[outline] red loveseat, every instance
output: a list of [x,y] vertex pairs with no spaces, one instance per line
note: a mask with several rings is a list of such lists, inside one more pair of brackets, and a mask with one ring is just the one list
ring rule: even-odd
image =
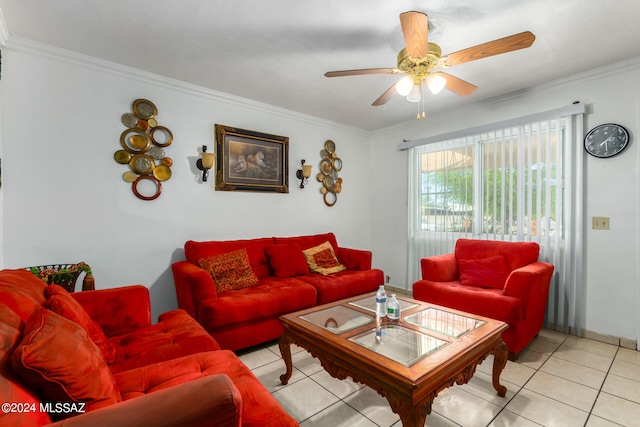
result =
[[47,285],[27,270],[2,270],[0,274],[0,401],[3,405],[0,420],[1,426],[143,426],[298,426],[244,364],[231,351],[221,350],[213,338],[184,311],[174,310],[161,315],[157,324],[151,324],[148,289],[140,285],[70,294],[57,285]]
[[543,325],[550,283],[554,268],[552,264],[538,261],[539,253],[539,245],[534,242],[510,242],[486,240],[458,239],[454,253],[431,257],[421,259],[422,280],[413,283],[413,295],[416,299],[504,321],[510,326],[503,334],[503,341],[508,345],[512,360],[537,335]]
[[[349,297],[375,291],[384,282],[382,270],[371,268],[372,253],[368,251],[339,247],[334,233],[292,237],[273,237],[242,240],[197,242],[188,240],[184,246],[186,261],[175,262],[172,267],[179,307],[195,318],[216,340],[222,348],[233,350],[241,349],[276,339],[284,330],[278,318],[284,314]],[[257,279],[251,286],[221,292],[217,289],[220,285],[210,272],[200,266],[204,260],[212,260],[246,249],[251,270]],[[302,251],[318,247],[327,242],[330,248],[321,253],[331,252],[345,269],[341,271],[326,275],[311,273]]]

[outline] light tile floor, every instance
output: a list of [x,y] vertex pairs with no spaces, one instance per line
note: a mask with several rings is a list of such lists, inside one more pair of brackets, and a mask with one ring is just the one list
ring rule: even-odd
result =
[[[428,417],[425,425],[430,427],[475,426],[507,427],[552,426],[566,427],[579,426],[591,427],[640,426],[640,352],[594,341],[545,330],[520,354],[516,363],[509,360],[500,380],[508,389],[505,399],[497,396],[492,386],[491,375],[492,360],[491,356],[480,365],[469,384],[447,388],[435,399],[432,412]],[[279,377],[286,370],[276,342],[239,353],[240,357],[289,414],[293,416],[303,427],[402,427],[399,417],[392,412],[386,400],[371,389],[350,380],[336,380],[325,372],[318,361],[302,348],[292,347],[294,371],[287,387],[280,384]]]

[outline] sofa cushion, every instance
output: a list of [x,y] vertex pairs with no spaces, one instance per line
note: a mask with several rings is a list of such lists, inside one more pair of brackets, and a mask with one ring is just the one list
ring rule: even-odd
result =
[[208,334],[205,329],[183,310],[178,309],[160,314],[157,323],[120,336],[110,337],[110,343],[117,349],[115,362],[110,366],[110,370],[115,373],[193,354],[204,351],[212,351],[220,348],[215,339]]
[[219,294],[217,298],[207,300],[202,302],[199,315],[199,322],[207,329],[214,329],[225,325],[268,318],[276,318],[280,315],[311,307],[316,304],[316,288],[299,279],[308,276],[300,276],[293,278],[282,278],[268,277],[261,279],[259,285],[230,292]]
[[78,324],[86,331],[90,338],[98,347],[102,352],[103,356],[108,364],[114,363],[116,350],[112,344],[108,340],[100,326],[90,318],[88,314],[80,304],[62,287],[55,284],[50,284],[44,292],[48,298],[44,305],[45,307],[69,320]]
[[91,340],[84,329],[79,325],[47,309],[42,307],[35,310],[29,318],[25,327],[22,341],[12,354],[11,360],[14,371],[29,385],[37,389],[43,400],[62,402],[85,402],[87,411],[107,406],[120,401],[121,397],[115,385],[114,379],[99,349]]
[[14,312],[25,322],[34,310],[42,305],[46,299],[44,291],[47,286],[33,274],[26,270],[3,270],[0,276],[0,302],[8,306]]
[[304,250],[303,253],[310,271],[313,273],[324,275],[328,275],[342,271],[346,269],[338,260],[330,243],[327,241],[317,246]]
[[217,292],[223,292],[235,289],[240,289],[258,284],[258,279],[251,266],[246,248],[243,248],[238,250],[201,259],[198,262],[199,266],[208,272],[214,280]]
[[[136,369],[115,374],[115,379],[125,400],[171,387],[178,384],[215,374],[223,373],[230,378],[242,397],[242,427],[289,427],[298,426],[295,420],[285,412],[277,401],[235,354],[227,350],[221,350],[213,352],[204,352]],[[216,424],[214,419],[211,424]]]
[[468,286],[489,287],[499,289],[503,289],[510,272],[506,264],[505,258],[501,255],[494,256],[481,259],[459,259],[458,264],[460,275],[460,284]]
[[510,271],[517,269],[534,262],[538,261],[540,246],[535,242],[523,242],[493,241],[470,239],[460,239],[456,240],[455,253],[456,260],[465,259],[480,259],[498,255],[503,255]]
[[252,268],[258,278],[269,276],[269,270],[264,248],[274,244],[273,238],[258,238],[256,239],[221,241],[209,241],[203,242],[187,241],[184,246],[186,260],[198,266],[198,260],[212,256],[246,248]]
[[413,290],[414,298],[423,301],[503,321],[511,326],[515,326],[523,317],[523,305],[520,299],[514,297],[504,296],[503,291],[493,288],[484,288],[460,285],[458,281],[450,282],[435,282],[427,280],[421,280],[414,283]]
[[378,269],[369,269],[371,270],[356,271],[346,270],[327,276],[323,276],[314,274],[303,276],[297,278],[315,287],[317,291],[317,305],[323,304],[358,295],[370,292],[375,292],[384,282],[383,272]]
[[[39,408],[40,399],[27,385],[12,372],[10,354],[19,343],[21,336],[21,330],[24,324],[18,315],[5,305],[0,303],[0,403],[20,403],[29,408],[33,407]],[[50,423],[51,419],[47,413],[38,411],[29,413],[20,412],[2,411],[0,415],[0,426],[38,426]]]
[[265,248],[265,250],[267,257],[276,277],[288,277],[309,274],[310,272],[301,248],[298,244],[295,243],[291,244],[282,244],[269,246]]

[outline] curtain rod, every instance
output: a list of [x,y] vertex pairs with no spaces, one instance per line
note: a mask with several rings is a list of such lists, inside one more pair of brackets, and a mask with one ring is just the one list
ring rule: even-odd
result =
[[513,127],[529,123],[578,114],[584,114],[586,110],[585,104],[581,102],[576,102],[571,105],[543,112],[528,115],[506,120],[459,130],[409,141],[406,140],[398,145],[398,150],[404,150],[432,143],[454,139],[491,131]]

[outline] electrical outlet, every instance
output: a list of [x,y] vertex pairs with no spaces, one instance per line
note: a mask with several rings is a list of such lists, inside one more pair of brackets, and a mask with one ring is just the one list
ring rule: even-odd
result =
[[597,230],[609,230],[610,228],[610,218],[608,217],[594,217],[596,216],[592,217],[592,229]]
[[385,276],[385,282],[388,284],[390,281],[390,276],[386,275],[388,276]]

